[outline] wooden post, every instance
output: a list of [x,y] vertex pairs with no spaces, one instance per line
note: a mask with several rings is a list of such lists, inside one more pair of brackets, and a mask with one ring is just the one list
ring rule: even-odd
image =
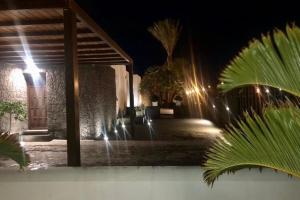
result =
[[77,37],[76,16],[74,12],[68,8],[64,8],[64,41],[65,63],[65,72],[66,94],[66,112],[67,134],[67,148],[68,166],[81,166],[80,153],[80,138],[79,115],[79,93],[78,70],[77,45]]
[[135,123],[135,115],[134,100],[133,83],[133,65],[131,64],[129,65],[127,65],[126,68],[129,73],[129,89],[130,105],[130,117],[131,133],[131,134],[134,139],[135,131],[134,125]]

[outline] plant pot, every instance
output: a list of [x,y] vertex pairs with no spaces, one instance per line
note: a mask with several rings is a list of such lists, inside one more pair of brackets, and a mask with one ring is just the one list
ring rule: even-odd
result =
[[154,101],[156,102],[152,102],[152,106],[158,106],[158,101]]

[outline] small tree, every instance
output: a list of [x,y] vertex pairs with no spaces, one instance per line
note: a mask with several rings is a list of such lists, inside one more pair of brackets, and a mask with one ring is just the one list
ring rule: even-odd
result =
[[12,123],[12,122],[13,117],[15,120],[24,121],[27,117],[26,109],[25,108],[24,104],[20,102],[16,102],[0,101],[0,117],[2,118],[5,114],[9,114],[9,132],[11,131]]
[[163,46],[167,54],[167,58],[165,64],[148,68],[143,77],[141,84],[141,92],[143,93],[147,92],[151,96],[155,95],[159,96],[162,106],[169,106],[172,104],[174,97],[182,92],[183,88],[183,75],[182,71],[183,65],[182,59],[173,59],[173,53],[180,35],[182,28],[179,22],[171,19],[167,19],[165,20],[159,21],[153,24],[153,26],[149,27],[148,30]]

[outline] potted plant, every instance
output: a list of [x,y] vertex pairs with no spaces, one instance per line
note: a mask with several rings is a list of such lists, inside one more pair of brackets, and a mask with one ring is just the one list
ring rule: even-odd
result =
[[158,106],[159,97],[156,95],[152,95],[150,99],[152,103],[152,106]]
[[177,96],[174,98],[174,102],[176,106],[181,106],[183,99],[181,96]]

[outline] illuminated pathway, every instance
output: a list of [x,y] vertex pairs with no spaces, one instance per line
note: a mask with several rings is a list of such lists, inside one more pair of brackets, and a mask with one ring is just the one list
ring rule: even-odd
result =
[[[203,156],[212,142],[214,137],[220,134],[220,131],[206,121],[189,119],[190,120],[165,120],[153,121],[154,130],[160,128],[160,130],[154,138],[154,140],[142,140],[144,135],[140,137],[141,140],[135,141],[130,140],[128,141],[108,141],[110,142],[87,140],[81,141],[82,162],[82,166],[124,165],[122,166],[137,165],[151,165],[199,165],[204,161]],[[32,170],[54,166],[66,166],[67,157],[66,150],[66,140],[55,140],[50,142],[30,143],[25,143],[26,151],[30,154],[32,163],[28,168]],[[15,163],[11,161],[0,159],[0,167],[16,167]],[[137,129],[141,131],[141,127],[137,127]]]

